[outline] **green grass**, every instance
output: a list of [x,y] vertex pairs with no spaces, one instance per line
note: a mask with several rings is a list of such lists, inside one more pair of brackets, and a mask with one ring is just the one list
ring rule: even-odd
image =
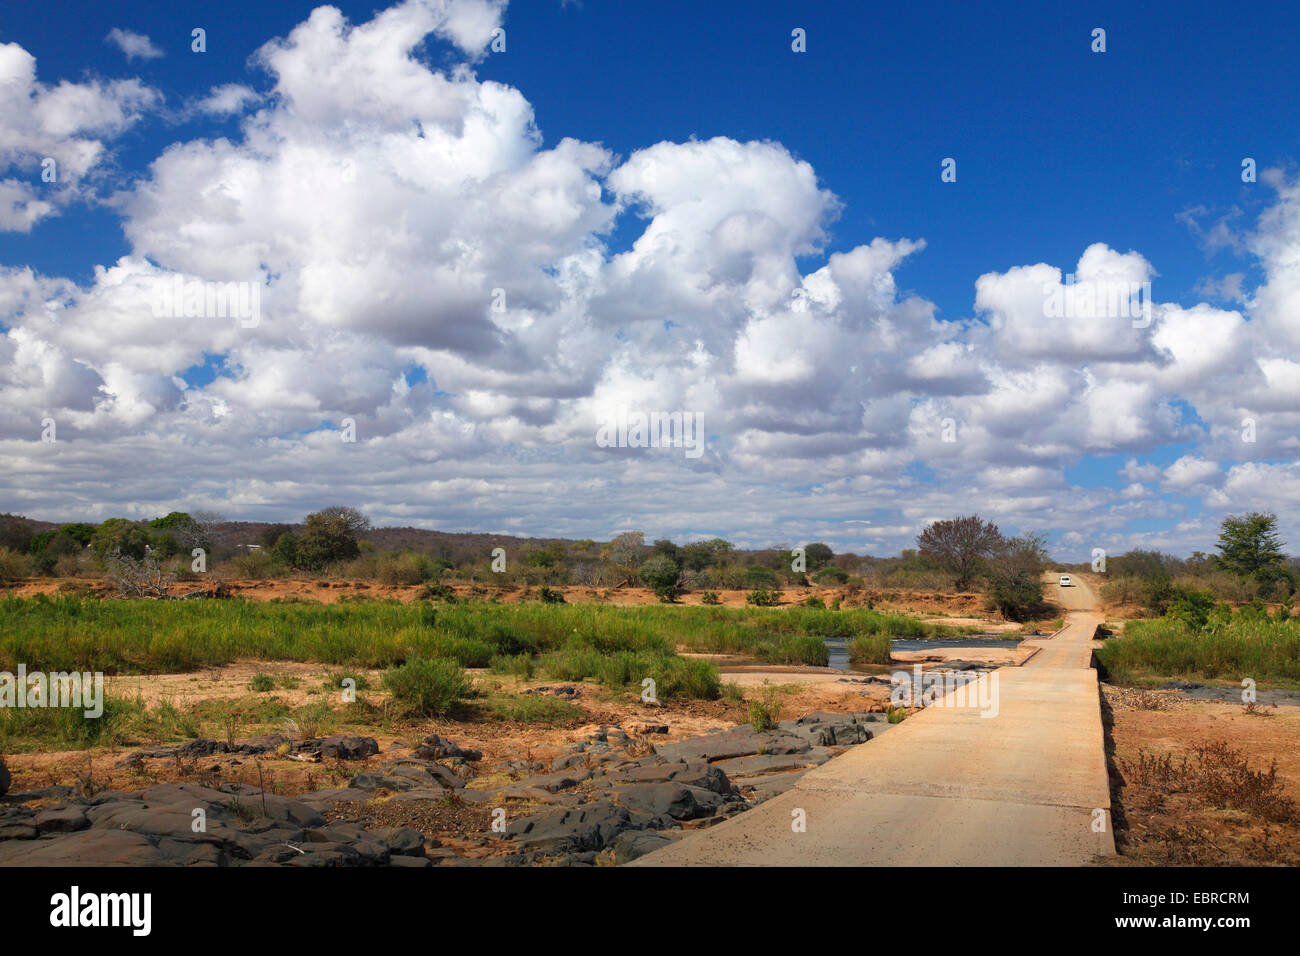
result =
[[889,664],[891,660],[891,638],[888,634],[880,633],[858,635],[846,645],[850,662],[866,664]]
[[194,712],[180,709],[171,700],[162,700],[149,707],[140,696],[118,697],[105,694],[103,714],[97,718],[86,718],[82,708],[0,708],[0,752],[30,752],[86,749],[98,745],[116,746],[191,740],[200,736],[200,719]]
[[816,666],[827,666],[829,662],[829,651],[823,638],[819,636],[778,635],[772,642],[760,645],[758,652],[760,658],[765,661],[784,664],[800,664]]
[[1095,653],[1112,680],[1122,684],[1147,686],[1173,679],[1238,683],[1245,677],[1279,686],[1300,687],[1300,620],[1276,621],[1237,614],[1227,621],[1199,629],[1169,618],[1129,621],[1124,636],[1106,641]]
[[[463,602],[444,604],[359,600],[330,605],[213,600],[154,602],[43,595],[30,598],[0,597],[0,670],[14,671],[20,662],[49,671],[99,671],[109,675],[177,673],[219,666],[241,659],[322,663],[338,670],[328,682],[334,690],[341,676],[356,676],[359,690],[367,685],[361,670],[392,670],[413,661],[451,660],[460,668],[486,668],[527,677],[535,667],[556,680],[594,680],[616,691],[638,688],[646,677],[654,678],[657,696],[715,699],[721,694],[717,667],[710,662],[678,657],[676,650],[745,655],[772,662],[826,665],[826,639],[844,639],[853,648],[869,648],[868,660],[886,659],[890,637],[946,636],[948,631],[907,616],[860,609],[652,606]],[[259,692],[269,693],[274,687],[271,674],[254,677]],[[440,699],[415,701],[414,707],[445,706]]]
[[485,700],[476,703],[476,709],[480,709],[488,719],[502,721],[551,726],[568,724],[583,718],[583,710],[572,702],[557,698],[538,695],[489,695]]
[[112,675],[185,672],[225,664],[237,659],[317,662],[345,667],[385,669],[412,657],[452,657],[465,667],[487,667],[494,655],[542,654],[557,650],[574,638],[603,652],[636,651],[670,653],[678,646],[698,652],[758,655],[763,645],[779,645],[783,636],[849,639],[860,634],[884,633],[894,637],[942,636],[940,629],[909,617],[859,609],[836,611],[807,608],[748,608],[648,606],[462,603],[442,605],[358,601],[332,605],[255,603],[239,600],[198,600],[162,603],[44,595],[30,598],[0,597],[0,670],[39,661],[44,670],[93,670]]

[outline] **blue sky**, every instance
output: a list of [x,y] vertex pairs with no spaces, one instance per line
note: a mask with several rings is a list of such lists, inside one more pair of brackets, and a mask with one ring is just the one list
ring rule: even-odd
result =
[[[1248,16],[1226,4],[1086,4],[1075,10],[1019,3],[883,5],[864,14],[858,4],[745,2],[666,3],[533,2],[508,8],[507,55],[487,58],[478,74],[525,90],[548,144],[566,135],[601,143],[623,155],[652,142],[716,136],[777,140],[811,164],[845,204],[831,246],[846,249],[879,235],[925,237],[929,251],[900,272],[901,283],[923,290],[949,320],[973,315],[973,281],[985,272],[1031,261],[1069,263],[1092,241],[1143,251],[1160,273],[1160,296],[1191,305],[1196,284],[1208,275],[1241,269],[1228,254],[1207,255],[1178,215],[1194,208],[1259,210],[1266,198],[1239,180],[1241,157],[1253,156],[1261,167],[1295,162],[1300,142],[1293,122],[1300,44],[1300,17],[1286,4],[1256,4]],[[7,9],[1,36],[34,52],[46,77],[141,75],[177,101],[224,82],[257,79],[245,61],[267,38],[283,35],[319,4],[307,2],[194,4],[161,2],[91,5],[54,2]],[[115,219],[107,214],[52,221],[31,237],[0,236],[3,258],[74,275],[127,246],[106,244]],[[178,137],[234,134],[236,122],[150,123],[118,144],[124,170],[139,170]],[[129,65],[103,37],[115,26],[147,34],[170,55]],[[210,37],[206,55],[189,54],[189,30],[205,23]],[[939,162],[958,159],[958,189],[939,183]],[[795,25],[808,31],[808,54],[792,56],[789,33]],[[333,3],[354,21],[368,18],[374,3]],[[1091,29],[1107,29],[1107,53],[1091,52]]]
[[[306,250],[311,223],[261,221],[254,207],[276,200],[271,186],[241,198],[238,231],[264,253],[271,300],[293,320],[276,326],[275,340],[204,339],[189,329],[150,371],[137,345],[110,335],[40,334],[70,372],[45,372],[41,411],[16,410],[0,439],[30,441],[30,424],[45,412],[65,407],[71,452],[54,472],[67,481],[36,482],[34,464],[14,465],[14,498],[0,508],[46,514],[145,512],[191,496],[234,517],[287,517],[342,497],[359,500],[381,520],[457,529],[602,535],[633,526],[680,537],[717,532],[753,543],[830,539],[859,551],[905,547],[918,523],[950,509],[990,512],[1012,530],[1044,530],[1063,552],[1125,547],[1207,548],[1217,517],[1229,510],[1268,507],[1297,528],[1294,407],[1287,379],[1295,355],[1296,12],[1285,5],[443,2],[397,8],[394,19],[449,18],[409,51],[416,80],[390,46],[331,66],[327,31],[285,42],[316,7],[308,2],[11,6],[0,25],[0,43],[16,44],[36,59],[36,83],[97,89],[107,108],[134,94],[131,119],[100,128],[81,117],[82,135],[105,150],[73,193],[26,229],[0,231],[0,267],[31,267],[50,289],[70,280],[79,321],[111,329],[94,269],[127,256],[150,267],[228,281],[219,273],[238,258],[212,245],[186,249],[239,160],[212,142],[226,136],[246,160],[266,158],[252,146],[248,125],[265,122],[286,164],[295,146],[376,158],[417,125],[441,122],[464,103],[434,104],[433,91],[403,118],[399,81],[423,92],[427,76],[467,69],[478,96],[509,87],[531,109],[533,156],[587,166],[596,195],[565,194],[584,224],[542,222],[556,207],[540,207],[523,231],[513,213],[496,230],[441,221],[447,205],[425,181],[418,196],[394,194],[386,222],[411,208],[423,247],[359,253],[388,283],[449,250],[477,249],[475,261],[523,262],[518,276],[468,276],[463,258],[445,266],[455,290],[506,282],[529,306],[521,326],[487,317],[493,348],[457,337],[476,326],[411,276],[412,288],[373,305],[397,316],[320,313],[319,277],[352,260],[333,238],[328,249]],[[1149,337],[1080,332],[1056,354],[1050,337],[1007,288],[1038,262],[1073,273],[1085,249],[1103,243],[1105,267],[1148,281],[1160,308]],[[584,428],[576,423],[613,395],[706,411],[717,455],[703,464],[578,456],[571,475],[533,469],[544,444],[565,445]],[[123,494],[93,487],[80,476],[87,463],[153,449],[166,472],[170,443],[198,442],[214,461],[256,447],[247,474],[178,476],[154,487],[142,479]],[[400,491],[309,444],[265,446],[325,430],[352,408]],[[797,317],[778,320],[769,288],[794,272],[811,291],[834,275],[805,343]],[[516,117],[493,120],[491,143],[503,145],[467,181],[524,174]],[[671,289],[682,268],[657,259],[647,237],[665,232],[698,261],[717,255],[720,264]],[[0,155],[17,183],[38,180],[41,136]],[[547,287],[585,248],[600,247],[579,305],[563,283]],[[827,257],[889,242],[873,276],[831,268]],[[928,417],[958,421],[960,459],[925,438]],[[115,28],[147,36],[159,55],[129,58],[105,37]],[[250,99],[227,113],[195,105],[225,84],[242,84]],[[698,507],[666,512],[664,490],[689,478],[703,491]],[[342,336],[366,368],[352,378],[321,360]],[[16,351],[10,361],[11,402],[40,395]],[[599,488],[617,503],[592,509],[538,504]],[[5,306],[3,330],[38,332],[30,304]],[[1248,446],[1231,440],[1244,415],[1258,419],[1262,437]],[[455,141],[455,170],[470,169],[483,142]],[[335,3],[350,25],[367,24],[373,3]],[[1177,349],[1179,343],[1216,341],[1221,363]],[[311,70],[351,76],[351,86],[313,88]],[[271,40],[290,48],[277,68],[254,55]],[[506,31],[506,52],[488,51],[483,39],[497,21]],[[603,154],[578,160],[564,153],[566,138]],[[146,93],[105,92],[113,80],[135,79]],[[957,159],[957,183],[940,182],[940,161]],[[1052,419],[1017,419],[1014,410],[1050,407]],[[1243,183],[1240,161],[1257,161],[1260,182]],[[207,52],[192,53],[190,31],[207,29]],[[807,31],[807,53],[791,52],[791,29]],[[761,519],[722,504],[754,498]],[[311,400],[276,403],[287,382]],[[362,218],[339,218],[358,234],[380,228]],[[177,143],[207,158],[183,169]],[[868,514],[879,535],[849,538]],[[373,81],[374,110],[351,97]],[[1004,277],[977,303],[980,276]],[[310,65],[301,79],[285,71],[297,56]],[[729,195],[737,179],[771,185]],[[65,395],[73,378],[89,391],[74,402]],[[1065,494],[1077,503],[1076,515],[1050,503]],[[946,354],[950,375],[923,374]],[[769,144],[780,156],[725,144]],[[1096,27],[1106,31],[1104,53],[1092,51]],[[239,395],[258,394],[256,408],[239,409]]]

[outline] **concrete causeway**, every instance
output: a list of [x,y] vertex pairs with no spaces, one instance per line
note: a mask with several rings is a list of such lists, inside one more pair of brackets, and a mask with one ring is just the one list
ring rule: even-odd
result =
[[[1040,647],[1021,667],[1005,666],[980,678],[979,693],[950,693],[943,704],[929,706],[877,739],[858,746],[806,774],[794,787],[746,812],[630,863],[634,866],[735,865],[852,866],[934,865],[951,866],[1085,865],[1115,853],[1097,676],[1090,664],[1096,628],[1101,621],[1091,589],[1076,577],[1075,587],[1059,588],[1054,575],[1049,590],[1069,610],[1066,626],[1050,638],[1036,642]],[[996,702],[996,716],[981,716],[980,701]]]

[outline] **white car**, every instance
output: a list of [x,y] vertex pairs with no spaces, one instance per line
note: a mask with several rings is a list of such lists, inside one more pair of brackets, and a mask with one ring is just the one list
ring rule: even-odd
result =
[[1070,575],[1066,574],[1060,576],[1059,581],[1059,585],[1062,587],[1068,587],[1072,586],[1071,579]]

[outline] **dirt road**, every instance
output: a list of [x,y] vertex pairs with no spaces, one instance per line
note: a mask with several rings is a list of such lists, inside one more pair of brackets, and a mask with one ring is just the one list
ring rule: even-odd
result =
[[717,826],[692,834],[629,865],[652,866],[709,865],[881,866],[890,865],[1084,865],[1114,852],[1096,672],[1089,666],[1093,635],[1100,620],[1095,596],[1085,582],[1061,589],[1052,575],[1047,594],[1069,609],[1066,627],[1046,641],[1024,666],[1001,668],[981,678],[975,692],[952,693],[879,738],[859,746],[807,774],[793,789]]

